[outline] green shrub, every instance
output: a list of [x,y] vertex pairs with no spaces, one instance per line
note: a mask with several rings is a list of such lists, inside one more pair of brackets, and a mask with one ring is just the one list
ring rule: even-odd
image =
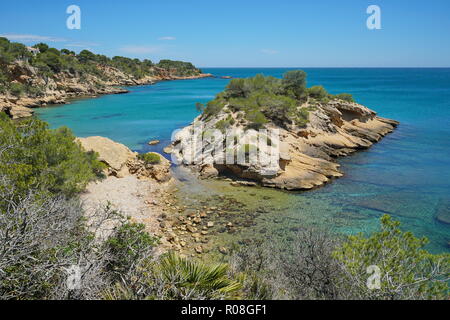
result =
[[342,93],[334,96],[335,98],[343,100],[349,102],[355,102],[353,96],[351,94],[347,93]]
[[69,129],[65,128],[50,130],[47,124],[39,120],[29,119],[17,123],[10,120],[4,113],[0,117],[0,165],[0,172],[11,181],[11,187],[17,191],[18,196],[27,192],[31,189],[35,189],[56,194],[72,195],[83,190],[88,182],[100,175],[103,168],[102,164],[96,160],[96,155],[92,153],[87,153],[82,150],[79,144],[75,142],[75,138]]
[[304,95],[306,87],[306,79],[307,75],[304,71],[300,70],[295,70],[287,72],[283,75],[283,81],[282,81],[285,92],[287,94],[293,95],[296,99],[300,100],[304,98]]
[[[334,252],[335,258],[344,266],[350,287],[341,289],[353,291],[363,299],[448,299],[450,293],[448,283],[450,272],[450,254],[432,254],[425,250],[424,246],[428,243],[428,238],[415,238],[411,232],[404,232],[399,229],[400,223],[386,215],[381,218],[381,231],[373,233],[368,238],[361,234],[349,237],[345,243]],[[370,290],[366,285],[368,274],[368,266],[375,266],[380,272],[380,285],[378,290]]]
[[[191,76],[196,75],[201,73],[201,70],[196,68],[192,63],[180,61],[175,61],[169,60],[165,59],[167,60],[162,60],[156,65],[159,69],[160,68],[168,70],[172,70],[176,76]],[[150,60],[147,64],[147,65],[151,64]]]
[[249,127],[257,130],[263,127],[268,121],[264,114],[260,111],[256,110],[253,110],[246,114],[246,119],[250,122]]
[[309,96],[321,102],[328,102],[329,99],[328,98],[329,94],[328,93],[323,86],[314,86],[312,87],[307,89],[307,92]]
[[9,85],[9,90],[12,95],[19,97],[23,95],[25,91],[25,87],[23,84],[14,82]]
[[143,154],[139,154],[137,158],[143,161],[147,164],[154,165],[154,164],[158,164],[161,162],[161,158],[159,154],[151,152],[149,153]]
[[309,110],[305,108],[300,108],[297,112],[295,117],[294,120],[296,122],[297,126],[302,127],[306,126],[307,123],[309,123]]
[[128,222],[119,226],[109,238],[106,243],[106,250],[109,254],[111,258],[108,260],[107,271],[111,272],[115,275],[117,275],[116,279],[120,281],[120,276],[128,273],[135,264],[143,255],[143,253],[147,252],[158,244],[158,239],[154,237],[150,236],[150,234],[145,231],[145,225]]
[[221,120],[219,121],[215,124],[215,128],[223,132],[228,128],[230,124],[225,120]]

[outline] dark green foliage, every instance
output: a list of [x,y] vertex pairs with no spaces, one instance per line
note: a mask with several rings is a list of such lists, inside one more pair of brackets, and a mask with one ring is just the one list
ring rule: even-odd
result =
[[88,182],[101,174],[103,167],[94,154],[84,152],[74,140],[75,138],[67,127],[54,130],[50,130],[45,122],[37,120],[27,120],[16,123],[10,120],[3,113],[0,117],[0,172],[8,178],[18,194],[24,194],[31,189],[39,189],[45,193],[49,192],[55,194],[60,193],[70,195],[83,190]]
[[47,66],[54,73],[58,73],[62,71],[63,65],[63,61],[60,57],[60,53],[56,50],[51,50],[54,48],[50,48],[43,53],[38,54],[38,59],[37,57],[35,61]]
[[27,59],[31,57],[31,53],[27,49],[25,45],[18,43],[11,43],[8,39],[4,38],[0,38],[0,64],[7,64],[11,63],[16,60],[22,60]]
[[[299,70],[294,70],[285,73],[282,80],[270,76],[256,75],[255,77],[244,79],[232,79],[227,86],[225,90],[217,95],[215,99],[209,102],[203,112],[204,119],[208,119],[217,114],[228,104],[230,109],[235,112],[243,112],[245,118],[248,122],[248,127],[256,129],[262,128],[267,122],[271,121],[281,126],[293,124],[300,127],[304,127],[309,121],[309,112],[315,109],[300,106],[310,98],[309,102],[313,104],[322,103],[328,103],[332,96],[321,86],[315,86],[310,88],[306,88],[306,72]],[[346,94],[336,95],[336,98],[348,101],[353,101],[351,95]],[[223,128],[223,122],[218,125]]]
[[[450,277],[450,254],[431,254],[423,248],[429,241],[425,238],[417,238],[410,232],[404,232],[399,228],[400,223],[386,214],[381,220],[381,231],[373,233],[368,238],[362,234],[351,236],[335,251],[334,256],[344,266],[349,288],[342,288],[350,291],[355,290],[364,299],[448,299],[450,295],[448,284]],[[367,277],[367,270],[368,266],[378,266],[380,273],[380,288],[376,290],[369,290],[365,284]]]
[[87,50],[82,50],[78,55],[78,60],[82,63],[86,63],[91,61],[95,61],[96,55],[93,53]]
[[312,87],[307,89],[308,96],[321,102],[325,103],[329,101],[329,95],[328,93],[323,86],[314,86]]
[[256,110],[253,110],[248,113],[247,114],[247,120],[250,122],[249,127],[257,130],[263,127],[268,121],[264,114],[260,111]]
[[306,79],[307,75],[304,71],[300,70],[296,70],[294,71],[290,71],[285,73],[283,77],[283,86],[286,94],[292,94],[296,99],[300,100],[304,98],[304,94],[306,87]]
[[343,100],[349,102],[355,102],[352,95],[347,93],[342,93],[334,96],[335,98]]
[[[158,239],[151,236],[145,230],[145,225],[128,222],[118,227],[110,238],[106,241],[106,251],[110,253],[111,258],[108,262],[106,269],[116,275],[126,274],[145,253],[149,252],[149,248],[155,247],[158,243]],[[121,277],[114,277],[119,281]]]
[[[138,79],[148,76],[153,76],[158,73],[153,62],[147,59],[141,60],[117,56],[112,59],[104,55],[95,54],[88,50],[83,50],[78,54],[67,49],[57,50],[41,42],[33,47],[39,49],[39,53],[35,54],[31,53],[24,44],[14,43],[5,38],[0,38],[0,93],[10,91],[13,95],[20,94],[24,92],[28,93],[27,89],[11,91],[10,84],[14,77],[7,74],[6,65],[10,64],[17,60],[28,61],[30,65],[38,69],[40,75],[51,78],[60,73],[65,72],[81,78],[87,78],[87,75],[93,75],[103,80],[110,80],[108,75],[101,67],[111,67],[116,68],[128,75],[131,75]],[[198,75],[201,71],[188,62],[165,60],[161,60],[157,67],[163,69],[162,72],[177,76],[191,76]]]
[[286,75],[286,79],[280,79],[258,75],[252,78],[244,79],[235,79],[231,80],[224,92],[218,94],[215,100],[209,102],[204,112],[206,118],[216,114],[222,109],[224,105],[229,104],[229,108],[236,112],[240,111],[244,112],[246,119],[249,123],[247,127],[257,129],[261,128],[270,120],[281,125],[288,124],[294,122],[303,126],[309,117],[303,112],[299,112],[298,107],[301,101],[296,99],[296,95],[301,96],[304,90],[303,87],[304,83],[301,72],[290,71]]
[[[248,277],[244,283],[244,294],[247,299],[269,298],[303,300],[308,299],[355,300],[398,300],[437,299],[448,300],[450,294],[448,284],[450,277],[450,254],[432,254],[424,249],[427,239],[414,237],[410,232],[405,232],[399,229],[400,224],[387,215],[381,218],[381,230],[368,236],[361,234],[344,238],[320,229],[304,227],[291,242],[257,242],[249,247],[243,248],[234,253],[232,257],[234,272],[242,272]],[[380,280],[379,287],[369,288],[368,284],[373,284],[375,268],[379,271]]]
[[40,53],[45,53],[49,48],[49,46],[47,44],[43,43],[39,43],[33,46],[33,47],[38,49]]
[[156,66],[156,67],[168,70],[174,70],[176,76],[192,76],[201,73],[201,70],[196,68],[192,63],[180,61],[165,60],[161,60]]
[[11,93],[15,96],[22,96],[25,90],[23,85],[20,83],[18,83],[14,82],[9,85],[9,89]]
[[77,54],[73,51],[67,50],[69,49],[62,49],[61,52],[61,54],[66,55],[74,55]]
[[106,61],[103,61],[103,64],[110,65],[117,68],[122,71],[128,74],[131,74],[137,78],[141,78],[147,75],[152,75],[152,68],[153,64],[148,60],[141,61],[137,59],[132,59],[124,57],[118,56],[114,56],[110,62]]
[[153,165],[154,164],[158,164],[161,162],[161,158],[159,154],[151,152],[149,153],[143,154],[139,154],[137,158],[143,161],[147,164]]

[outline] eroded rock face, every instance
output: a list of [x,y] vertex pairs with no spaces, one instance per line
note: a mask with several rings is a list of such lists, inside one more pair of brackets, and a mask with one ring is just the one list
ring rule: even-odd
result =
[[[175,140],[171,146],[173,156],[177,163],[181,163],[190,167],[199,172],[201,177],[208,178],[225,175],[237,180],[255,181],[264,186],[290,190],[306,190],[321,186],[332,179],[343,175],[335,161],[336,157],[348,155],[358,150],[369,148],[373,144],[392,131],[398,125],[397,121],[382,118],[377,116],[375,112],[360,104],[335,99],[326,104],[315,104],[309,114],[309,123],[303,127],[288,126],[280,127],[270,122],[267,126],[269,139],[274,139],[270,134],[270,129],[276,129],[279,133],[279,140],[270,147],[262,147],[258,144],[258,156],[261,161],[247,164],[225,163],[220,157],[213,160],[198,157],[202,154],[210,154],[212,150],[221,149],[224,153],[231,148],[237,152],[246,148],[248,135],[262,134],[245,129],[237,114],[225,109],[211,119],[204,120],[200,117],[190,126],[183,129],[176,135]],[[199,139],[205,136],[205,132],[214,129],[218,122],[231,116],[236,123],[227,129],[227,133],[238,130],[242,130],[232,146],[219,141],[203,139],[203,144],[201,148],[194,146],[192,138]],[[277,161],[267,161],[273,155],[272,148],[277,148]],[[202,137],[195,135],[195,126],[202,126]],[[192,157],[202,160],[192,163]],[[307,108],[312,107],[307,103],[301,106]]]
[[166,182],[170,180],[172,176],[171,177],[170,166],[171,166],[170,161],[166,159],[161,155],[154,152],[150,153],[155,154],[160,157],[160,162],[156,164],[147,164],[143,161],[136,158],[128,162],[128,166],[130,173],[135,175],[139,178],[151,178],[159,182]]
[[126,165],[128,161],[136,158],[137,154],[133,152],[125,146],[119,143],[113,141],[107,138],[98,136],[82,138],[77,138],[77,140],[86,151],[93,151],[99,153],[99,160],[103,162],[109,166],[113,171],[120,172]]
[[6,66],[1,66],[6,72],[12,83],[18,83],[39,89],[40,94],[27,96],[27,92],[23,92],[20,96],[14,96],[11,94],[4,95],[0,94],[0,112],[6,112],[10,117],[15,119],[28,117],[33,115],[32,109],[54,104],[65,104],[67,100],[75,97],[86,96],[95,96],[103,94],[118,94],[127,93],[128,90],[121,88],[117,86],[132,86],[137,85],[152,84],[159,80],[192,79],[213,76],[209,74],[202,74],[186,77],[178,77],[173,75],[170,70],[155,68],[154,75],[137,78],[131,75],[125,73],[118,69],[109,66],[97,65],[98,71],[104,74],[102,77],[91,74],[80,75],[65,71],[56,74],[51,78],[40,74],[38,70],[25,61],[16,61],[11,64]]
[[147,164],[138,158],[136,152],[132,152],[129,148],[122,144],[113,141],[107,138],[98,136],[83,138],[77,138],[77,140],[86,151],[92,151],[98,153],[99,160],[105,163],[108,167],[106,174],[122,178],[130,175],[134,175],[140,179],[153,179],[159,182],[165,182],[171,180],[170,166],[170,162],[162,156],[156,153],[160,158],[160,162],[156,164]]

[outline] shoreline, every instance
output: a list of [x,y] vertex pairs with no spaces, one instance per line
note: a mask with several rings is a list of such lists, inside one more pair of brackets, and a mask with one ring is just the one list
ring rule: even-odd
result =
[[60,91],[56,91],[51,94],[45,95],[41,97],[32,98],[28,97],[4,96],[0,96],[0,112],[4,112],[13,119],[20,119],[30,117],[34,115],[34,109],[50,106],[66,105],[75,100],[82,99],[93,99],[104,95],[121,94],[125,94],[129,93],[129,90],[123,88],[144,85],[152,85],[162,81],[189,80],[201,79],[205,78],[214,77],[211,73],[202,73],[194,76],[169,76],[146,77],[126,83],[108,84],[108,86],[96,92],[92,92],[80,91],[76,92]]

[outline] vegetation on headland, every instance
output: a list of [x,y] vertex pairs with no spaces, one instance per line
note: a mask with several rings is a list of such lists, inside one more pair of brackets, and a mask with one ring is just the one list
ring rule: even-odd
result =
[[45,77],[52,78],[61,73],[66,73],[75,77],[85,78],[92,75],[104,80],[109,79],[105,71],[105,67],[110,67],[118,70],[137,79],[141,79],[147,76],[155,76],[162,72],[167,72],[174,76],[194,76],[200,74],[201,70],[187,62],[165,60],[155,63],[147,59],[141,60],[118,56],[111,58],[104,55],[97,54],[84,50],[77,54],[73,51],[66,49],[59,50],[48,46],[47,44],[41,43],[34,45],[32,49],[20,43],[11,42],[5,38],[0,38],[0,93],[4,93],[8,92],[16,97],[25,94],[32,97],[41,95],[44,88],[29,85],[25,82],[13,82],[13,76],[7,71],[7,66],[15,62],[20,61],[29,63],[32,67],[36,68],[39,74]]
[[[293,70],[285,73],[282,80],[271,76],[265,76],[260,74],[254,77],[245,79],[232,79],[229,83],[224,91],[218,94],[214,100],[208,102],[206,106],[197,103],[197,108],[202,111],[205,120],[217,114],[226,106],[233,112],[239,112],[249,123],[249,127],[257,129],[262,127],[270,121],[283,126],[287,124],[293,124],[301,127],[307,124],[309,120],[309,111],[306,106],[302,106],[305,102],[316,103],[326,103],[333,99],[340,99],[349,102],[353,102],[352,96],[346,93],[337,95],[330,94],[321,86],[316,86],[307,88],[306,73],[301,70]],[[226,127],[226,122],[219,125]]]

